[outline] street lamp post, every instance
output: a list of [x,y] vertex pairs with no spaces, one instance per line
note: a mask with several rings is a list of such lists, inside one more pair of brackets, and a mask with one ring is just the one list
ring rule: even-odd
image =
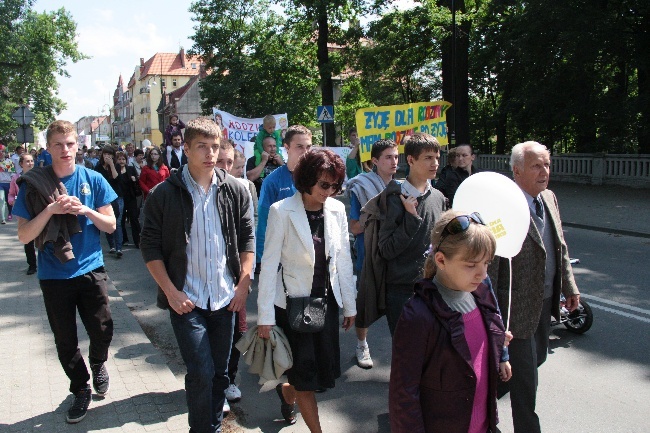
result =
[[104,104],[101,109],[101,112],[103,115],[105,108],[108,114],[108,122],[110,130],[110,138],[111,144],[113,141],[113,136],[112,123],[111,118],[112,120],[111,112],[111,108],[109,104]]
[[[163,143],[163,145],[166,145],[165,140],[165,107],[164,88],[167,86],[163,86],[163,75],[162,55],[160,58],[160,76],[159,74],[160,88],[161,101],[162,109],[160,127]],[[154,80],[150,85],[157,85],[154,74]]]
[[451,89],[452,109],[452,122],[450,136],[450,144],[455,146],[455,139],[456,113],[456,85],[455,81],[456,49],[456,16],[455,1],[451,0],[452,16],[452,39],[451,62],[452,78],[451,76],[452,91]]

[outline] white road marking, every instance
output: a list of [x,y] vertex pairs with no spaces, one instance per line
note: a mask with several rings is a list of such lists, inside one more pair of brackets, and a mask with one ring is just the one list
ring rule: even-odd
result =
[[629,313],[596,304],[589,303],[591,304],[589,304],[592,308],[602,310],[618,315],[638,320],[643,322],[650,323],[650,319],[639,316]]
[[585,294],[581,294],[581,297],[586,299],[595,301],[601,303],[614,306],[625,310],[625,309],[650,316],[650,310],[643,309],[638,307],[628,305],[609,300],[591,295]]

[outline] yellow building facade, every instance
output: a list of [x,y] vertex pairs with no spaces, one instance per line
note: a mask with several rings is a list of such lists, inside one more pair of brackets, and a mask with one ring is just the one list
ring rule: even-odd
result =
[[183,48],[177,53],[157,53],[146,61],[141,57],[140,63],[136,68],[128,84],[130,111],[132,119],[130,119],[134,144],[140,149],[144,140],[148,140],[155,145],[163,144],[163,132],[169,121],[170,112],[164,116],[160,116],[157,111],[161,104],[161,100],[173,91],[185,85],[194,75],[199,75],[201,68],[201,61],[196,57],[187,57]]

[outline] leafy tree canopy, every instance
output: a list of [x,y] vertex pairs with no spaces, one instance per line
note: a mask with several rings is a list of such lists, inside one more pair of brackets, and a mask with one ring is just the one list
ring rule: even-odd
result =
[[76,24],[69,13],[63,8],[52,12],[38,13],[32,10],[32,0],[4,0],[0,5],[0,38],[3,42],[3,48],[0,52],[0,135],[8,138],[17,125],[10,116],[13,111],[21,104],[29,104],[36,117],[34,125],[43,129],[65,108],[65,104],[58,96],[57,76],[69,76],[65,68],[69,61],[76,62],[88,58],[78,50],[76,39]]
[[243,117],[261,117],[270,113],[287,112],[292,123],[313,121],[313,110],[318,100],[317,86],[318,78],[315,63],[315,48],[308,38],[309,25],[296,25],[289,27],[285,19],[272,11],[267,1],[241,0],[228,1],[216,0],[202,0],[194,3],[190,9],[196,16],[195,20],[199,22],[193,37],[195,43],[191,51],[205,58],[212,73],[202,81],[203,108],[207,113],[214,106]]

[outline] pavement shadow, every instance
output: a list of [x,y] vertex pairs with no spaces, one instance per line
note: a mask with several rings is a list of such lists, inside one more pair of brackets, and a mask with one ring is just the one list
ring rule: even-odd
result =
[[103,399],[94,396],[85,418],[79,424],[66,424],[65,415],[72,402],[73,397],[70,393],[53,412],[44,413],[13,424],[0,423],[0,431],[25,432],[37,431],[50,432],[56,431],[85,432],[91,430],[103,430],[119,428],[129,423],[146,426],[166,422],[172,417],[187,413],[184,389],[169,393],[153,392],[140,394],[132,397],[103,404],[95,405]]

